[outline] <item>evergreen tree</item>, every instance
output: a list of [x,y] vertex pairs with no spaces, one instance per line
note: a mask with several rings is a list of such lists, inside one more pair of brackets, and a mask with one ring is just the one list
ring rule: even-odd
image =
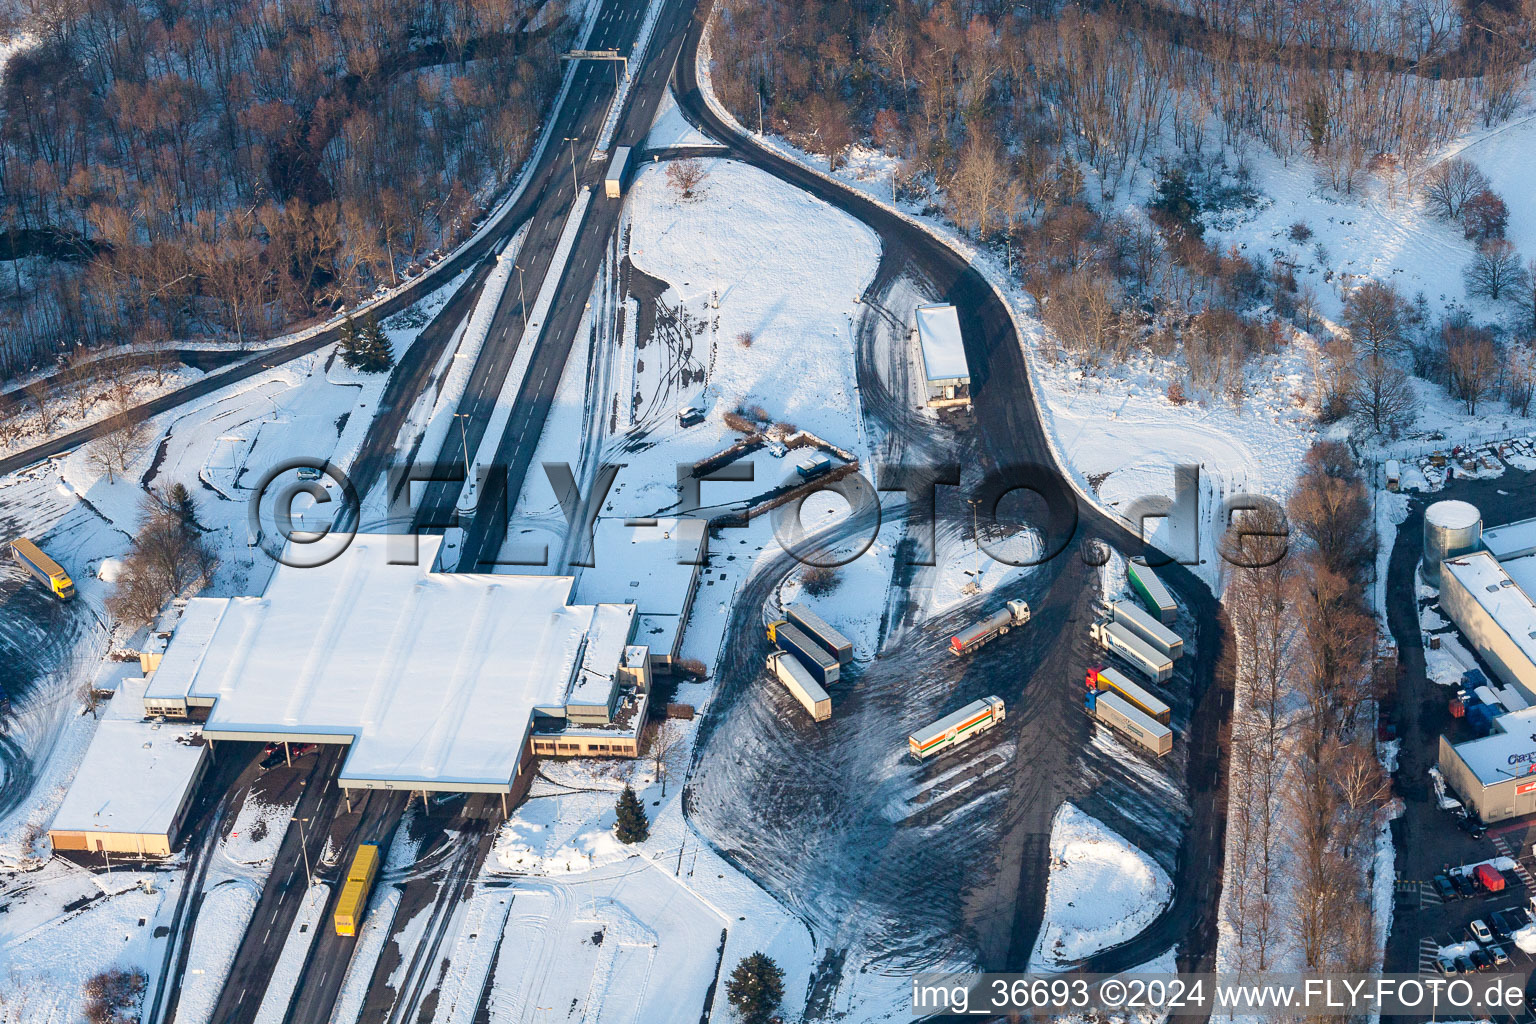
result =
[[188,532],[200,532],[202,527],[197,518],[197,511],[195,501],[185,485],[176,481],[166,490],[165,501],[168,511],[176,517]]
[[1200,211],[1198,198],[1193,185],[1183,168],[1174,167],[1157,183],[1157,194],[1149,205],[1154,214],[1160,214],[1182,226],[1197,237],[1203,234],[1203,228],[1198,219]]
[[395,364],[391,345],[384,329],[371,312],[366,318],[360,332],[359,357],[358,368],[368,373],[381,373],[387,371]]
[[623,843],[630,844],[645,841],[648,837],[649,822],[643,806],[631,786],[626,785],[616,804],[616,837]]
[[362,365],[362,351],[364,344],[363,334],[356,321],[348,313],[339,329],[339,341],[342,358],[347,366],[356,369]]
[[743,1024],[767,1024],[783,998],[783,971],[774,960],[759,951],[743,959],[735,968],[728,983],[727,994],[729,1002],[736,1010]]

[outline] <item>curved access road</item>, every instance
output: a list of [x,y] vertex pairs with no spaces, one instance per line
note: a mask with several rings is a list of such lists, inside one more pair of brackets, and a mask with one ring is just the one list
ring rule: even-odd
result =
[[[1160,555],[1090,501],[1083,501],[1057,462],[1034,399],[1023,343],[1001,298],[968,261],[930,233],[849,186],[842,185],[767,148],[717,115],[705,99],[697,76],[699,48],[714,5],[706,0],[700,4],[674,74],[679,104],[690,121],[726,148],[714,154],[745,162],[811,194],[869,226],[881,239],[885,257],[909,259],[958,310],[972,377],[977,439],[996,469],[1044,499],[1044,533],[1073,565],[1062,570],[1035,612],[1036,619],[1066,623],[1079,619],[1082,589],[1096,587],[1096,574],[1076,556],[1097,540],[1128,554]],[[1232,686],[1224,617],[1209,588],[1186,568],[1172,563],[1161,571],[1197,622],[1194,709],[1189,728],[1178,740],[1189,747],[1187,786],[1191,818],[1176,859],[1174,903],[1142,934],[1093,958],[1085,967],[1110,971],[1137,966],[1178,945],[1181,969],[1210,971],[1214,963],[1226,816],[1226,757]],[[1013,876],[991,886],[999,901],[1011,900],[1011,907],[996,908],[1006,920],[996,941],[982,941],[984,969],[1024,970],[1033,951],[1043,915],[1051,817],[1071,786],[1062,779],[1030,781],[1000,814],[1007,820],[998,873]],[[1035,663],[1035,674],[1054,674],[1041,685],[1063,687],[1060,672],[1074,662],[1071,631],[1064,630]]]

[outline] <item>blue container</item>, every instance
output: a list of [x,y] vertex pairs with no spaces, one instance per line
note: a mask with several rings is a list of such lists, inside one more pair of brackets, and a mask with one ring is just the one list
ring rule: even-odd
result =
[[1488,681],[1484,673],[1479,668],[1472,668],[1463,673],[1463,684],[1469,691],[1474,689],[1478,686],[1488,685]]

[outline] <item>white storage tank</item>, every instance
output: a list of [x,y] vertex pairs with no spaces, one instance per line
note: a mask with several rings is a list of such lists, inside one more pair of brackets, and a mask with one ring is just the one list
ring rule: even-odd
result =
[[1481,543],[1481,519],[1479,510],[1472,504],[1457,500],[1444,500],[1431,505],[1425,510],[1424,521],[1422,575],[1427,583],[1439,587],[1441,562],[1445,559],[1477,550]]

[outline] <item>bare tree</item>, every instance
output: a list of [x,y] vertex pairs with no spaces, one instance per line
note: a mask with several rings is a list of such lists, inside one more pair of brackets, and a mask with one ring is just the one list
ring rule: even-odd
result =
[[104,423],[107,431],[90,443],[88,458],[91,466],[107,475],[109,483],[115,482],[116,475],[126,473],[128,468],[144,450],[150,439],[150,425],[119,401],[114,404],[114,411]]
[[1343,313],[1344,322],[1361,357],[1385,359],[1400,353],[1403,344],[1407,305],[1394,285],[1371,280],[1351,291],[1345,301]]
[[1517,412],[1523,417],[1529,416],[1531,403],[1536,394],[1536,350],[1530,340],[1511,344],[1506,356],[1505,381],[1505,398],[1512,411]]
[[169,494],[161,495],[151,492],[142,503],[145,517],[126,557],[113,594],[108,600],[108,610],[125,623],[136,626],[151,622],[167,602],[195,585],[204,586],[211,580],[219,561],[214,551],[204,540],[196,525],[195,511],[178,510],[182,503]]
[[1470,161],[1461,157],[1453,157],[1433,166],[1425,177],[1424,196],[1438,216],[1451,220],[1459,218],[1464,205],[1477,194],[1489,188],[1490,183],[1486,175]]
[[694,198],[695,190],[699,189],[709,175],[702,162],[696,158],[688,157],[673,161],[667,165],[666,180],[680,199]]
[[1512,243],[1501,237],[1482,242],[1465,272],[1467,290],[1470,295],[1482,295],[1495,302],[1525,288],[1528,282],[1525,269]]
[[682,748],[682,736],[672,725],[671,720],[663,719],[655,723],[651,733],[651,744],[649,753],[656,777],[661,781],[661,795],[665,798],[667,779],[676,766],[674,762]]
[[1450,345],[1446,354],[1447,385],[1452,397],[1462,402],[1468,413],[1475,415],[1480,404],[1496,392],[1501,368],[1499,354],[1491,341],[1480,336]]
[[1406,373],[1387,360],[1376,356],[1367,356],[1354,377],[1350,396],[1352,409],[1357,414],[1369,420],[1375,432],[1395,437],[1413,420],[1418,404],[1417,397]]

